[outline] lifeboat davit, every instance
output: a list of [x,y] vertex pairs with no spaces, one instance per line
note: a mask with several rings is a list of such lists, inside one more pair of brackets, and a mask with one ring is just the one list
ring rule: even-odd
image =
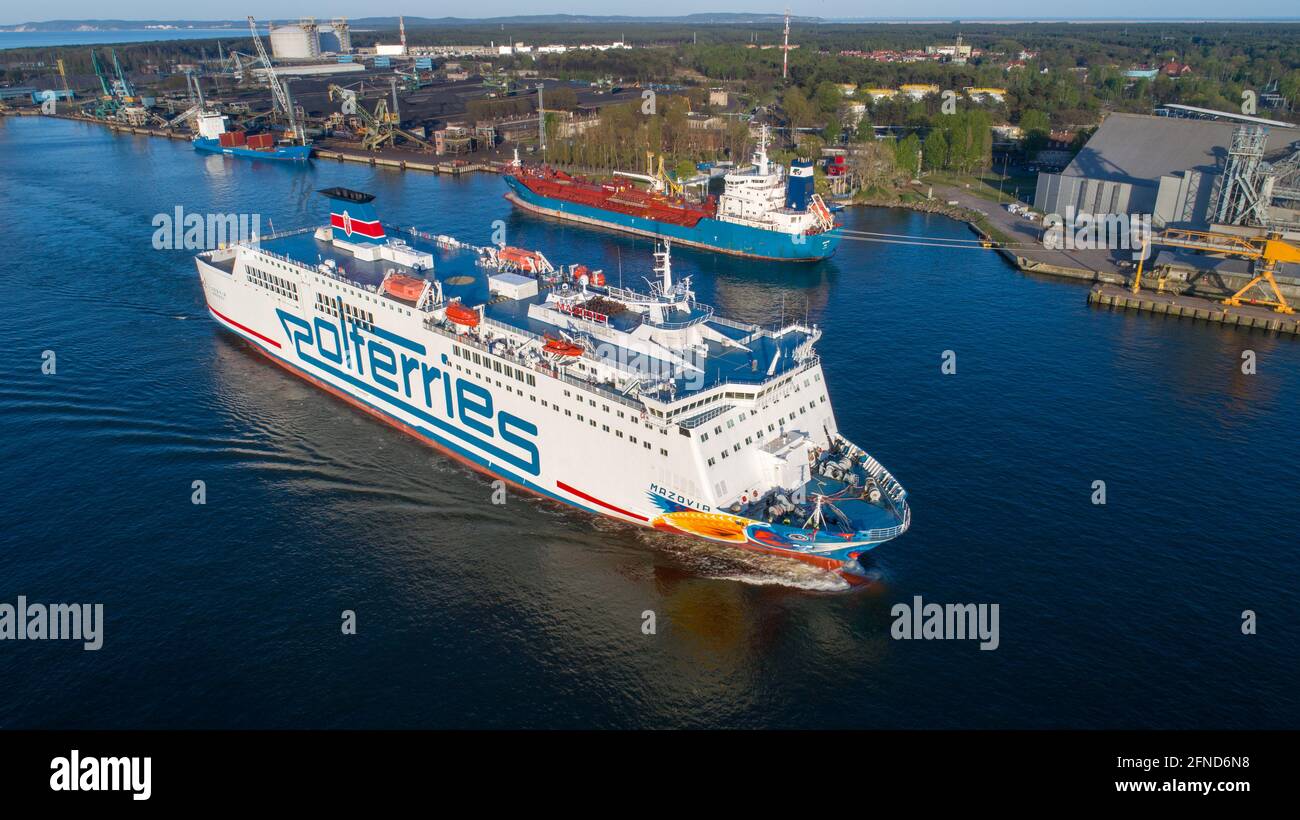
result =
[[545,352],[560,356],[575,357],[582,356],[584,349],[580,345],[558,338],[547,336],[545,344],[543,348]]
[[476,327],[480,321],[479,313],[475,310],[466,306],[459,302],[452,302],[447,306],[446,313],[448,319],[455,324],[467,327]]
[[414,302],[418,300],[425,287],[425,280],[398,274],[392,274],[384,281],[384,291],[388,294],[404,300]]

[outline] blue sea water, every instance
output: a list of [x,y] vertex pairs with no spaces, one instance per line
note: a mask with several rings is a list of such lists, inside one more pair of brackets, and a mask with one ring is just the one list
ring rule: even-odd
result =
[[[884,462],[912,493],[913,530],[874,552],[875,584],[848,592],[822,572],[626,526],[518,495],[494,507],[488,481],[289,375],[218,329],[207,316],[189,252],[152,249],[155,213],[255,212],[282,229],[321,220],[319,189],[338,184],[376,193],[383,218],[484,244],[501,218],[513,244],[543,249],[556,261],[584,261],[632,284],[650,268],[647,242],[513,214],[496,176],[445,177],[318,161],[306,170],[196,154],[183,142],[115,135],[90,124],[17,117],[0,121],[0,350],[0,601],[103,602],[104,648],[90,653],[71,643],[0,641],[0,727],[1300,727],[1296,528],[1300,341],[1269,334],[1093,309],[1082,285],[1023,275],[983,251],[845,242],[834,259],[814,266],[768,265],[680,249],[674,264],[721,313],[760,323],[803,314],[826,330],[820,348],[841,429]],[[893,641],[891,607],[919,595],[927,602],[999,604],[1000,647],[982,652],[973,641]],[[853,208],[841,215],[855,229],[968,238],[965,227],[938,216]],[[340,634],[341,611],[356,611],[358,635]],[[1257,613],[1258,635],[1241,634],[1242,611]],[[1242,351],[1256,352],[1258,373],[1241,373]],[[191,504],[193,481],[206,482],[207,504]],[[1107,504],[1090,503],[1096,480],[1106,481]],[[955,351],[957,374],[941,374],[941,356]],[[57,355],[57,374],[41,374],[43,352]],[[644,611],[656,613],[657,634],[642,634]]]

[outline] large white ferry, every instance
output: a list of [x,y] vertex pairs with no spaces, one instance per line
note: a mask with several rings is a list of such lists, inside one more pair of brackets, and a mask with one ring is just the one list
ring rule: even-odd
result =
[[556,268],[540,251],[479,246],[381,224],[368,194],[335,187],[322,192],[332,205],[329,225],[269,236],[198,255],[196,262],[210,313],[216,321],[291,372],[479,469],[522,489],[618,520],[802,560],[855,578],[861,553],[906,531],[911,520],[905,490],[873,457],[840,435],[815,346],[821,331],[797,323],[772,330],[723,318],[695,299],[689,278],[674,278],[669,246],[662,245],[643,291],[607,285],[601,272],[576,264]]

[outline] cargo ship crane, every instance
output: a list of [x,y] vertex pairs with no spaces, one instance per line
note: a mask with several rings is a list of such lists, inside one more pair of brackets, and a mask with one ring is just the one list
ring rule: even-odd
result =
[[[1154,234],[1145,242],[1131,286],[1132,293],[1140,290],[1147,245],[1157,245],[1213,252],[1250,260],[1252,276],[1249,282],[1222,302],[1229,306],[1241,306],[1243,302],[1271,307],[1279,313],[1292,314],[1296,312],[1281,292],[1274,275],[1281,263],[1300,264],[1300,247],[1282,240],[1279,232],[1270,232],[1264,236],[1250,237],[1226,233],[1175,229],[1167,229]],[[1244,295],[1260,283],[1268,283],[1272,298],[1250,299]]]
[[289,128],[292,139],[299,144],[306,145],[305,132],[295,117],[293,105],[289,99],[287,91],[280,82],[258,33],[254,17],[248,15],[247,20],[258,57],[267,72],[267,77],[274,99],[288,119]]

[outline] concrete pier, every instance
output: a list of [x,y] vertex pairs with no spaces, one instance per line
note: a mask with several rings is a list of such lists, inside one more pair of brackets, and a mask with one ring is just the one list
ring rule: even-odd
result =
[[1280,313],[1268,307],[1245,305],[1238,307],[1229,307],[1216,300],[1182,294],[1162,293],[1144,290],[1136,294],[1126,287],[1110,284],[1098,284],[1089,291],[1088,304],[1104,307],[1141,311],[1156,314],[1214,322],[1221,324],[1296,335],[1300,335],[1300,315]]

